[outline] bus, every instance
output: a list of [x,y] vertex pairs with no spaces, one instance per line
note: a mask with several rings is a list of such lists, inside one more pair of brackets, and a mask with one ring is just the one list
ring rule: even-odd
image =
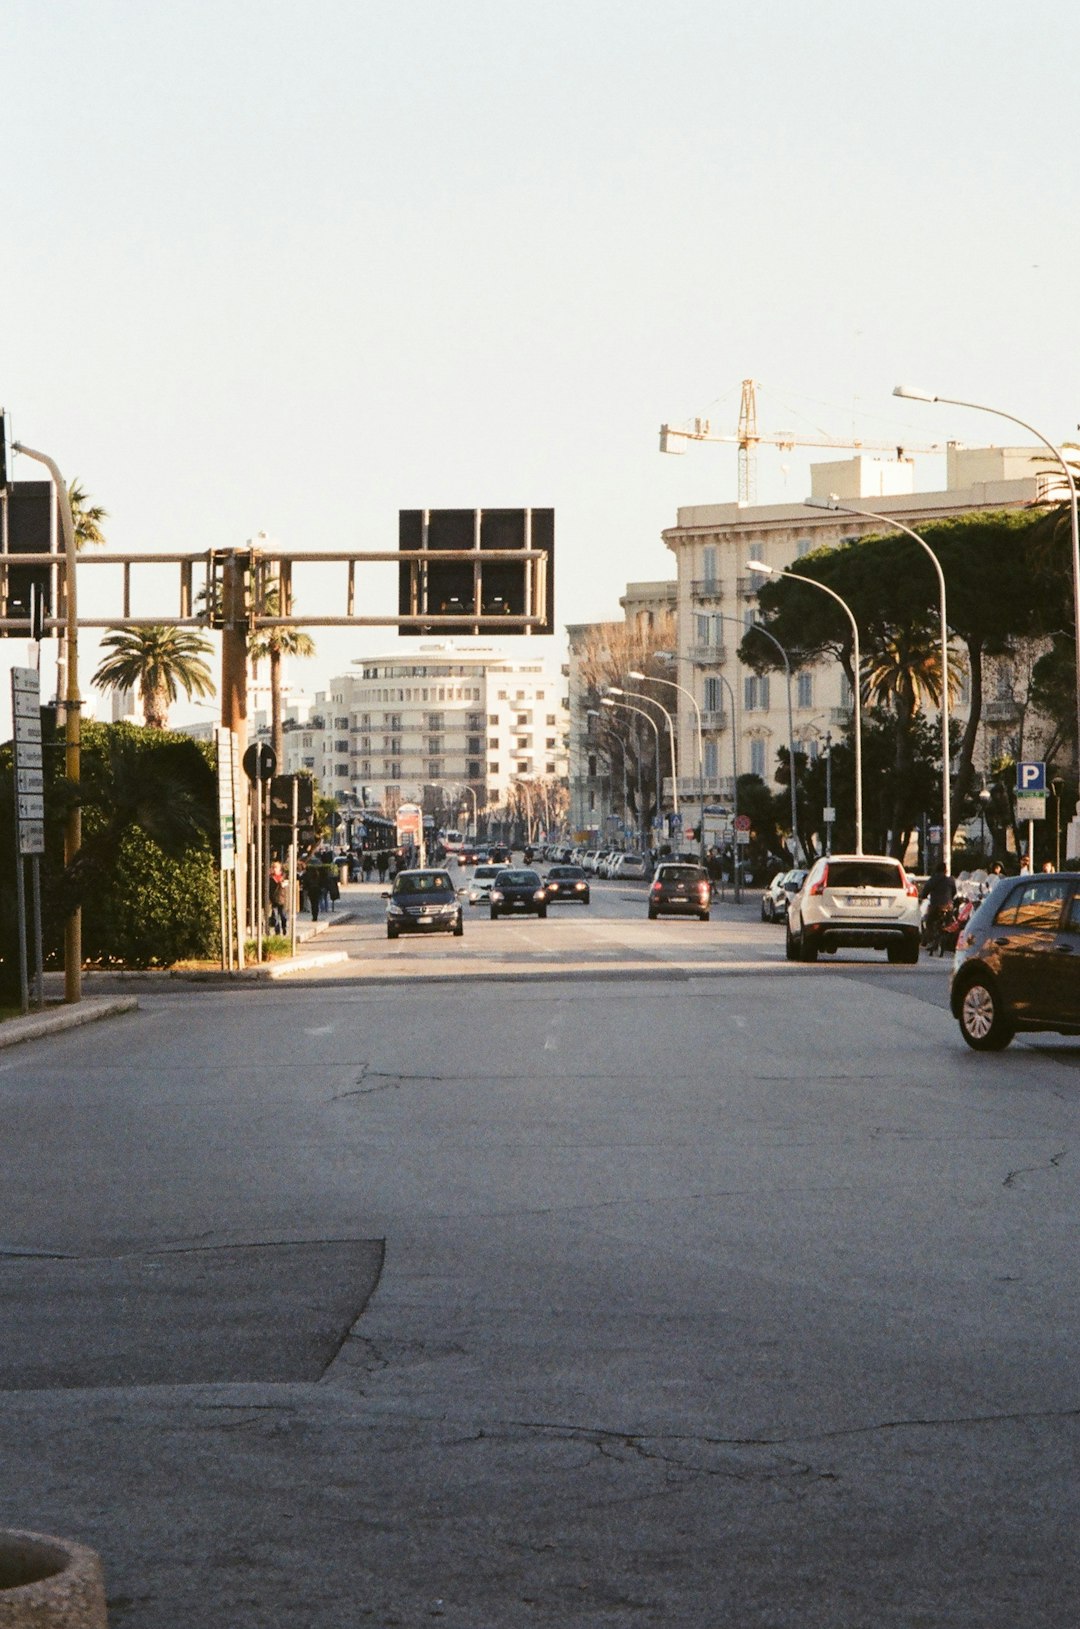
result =
[[448,857],[459,853],[464,843],[463,835],[459,829],[445,829],[441,835],[441,841]]

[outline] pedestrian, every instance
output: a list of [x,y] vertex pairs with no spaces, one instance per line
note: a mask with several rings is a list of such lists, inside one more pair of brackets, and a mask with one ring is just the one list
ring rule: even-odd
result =
[[323,889],[322,868],[317,857],[312,855],[308,860],[301,878],[301,886],[308,903],[312,921],[318,921],[321,897]]
[[331,913],[336,912],[336,905],[340,897],[339,877],[336,869],[332,864],[324,867],[324,876],[326,880],[327,894]]
[[280,862],[276,861],[271,864],[269,875],[268,892],[270,908],[269,917],[269,929],[271,933],[278,933],[284,936],[287,931],[287,903],[286,880],[283,868]]
[[1055,868],[1053,862],[1048,859],[1044,861],[1041,868],[1042,872],[1047,873],[1053,872]]
[[374,863],[373,855],[370,850],[364,850],[362,857],[362,869],[363,881],[366,883],[370,881]]
[[1022,875],[1031,873],[1032,868],[1030,855],[1025,853],[1021,859],[1019,870]]
[[939,941],[944,921],[954,902],[957,891],[955,880],[950,876],[944,861],[938,864],[922,890],[922,898],[928,903],[923,928],[923,942],[932,951],[940,946]]
[[385,883],[389,860],[389,854],[384,850],[379,850],[377,856],[377,866],[380,884]]

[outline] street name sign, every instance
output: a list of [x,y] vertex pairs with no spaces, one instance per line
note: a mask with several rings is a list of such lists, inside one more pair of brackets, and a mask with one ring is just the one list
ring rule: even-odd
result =
[[16,776],[15,781],[15,799],[18,854],[22,856],[44,853],[44,784],[41,739],[40,708],[40,676],[36,669],[16,667],[11,670],[11,684]]

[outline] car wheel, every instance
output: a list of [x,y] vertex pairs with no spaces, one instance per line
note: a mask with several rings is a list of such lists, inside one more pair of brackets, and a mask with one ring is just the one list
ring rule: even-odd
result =
[[906,947],[902,944],[889,944],[886,948],[887,959],[890,964],[897,964],[907,961]]
[[538,917],[542,919],[546,919],[547,913],[547,907],[545,906],[538,911]]
[[798,946],[790,927],[790,923],[786,925],[785,946],[785,951],[786,959],[793,962],[799,960],[799,953]]
[[1001,1050],[1008,1046],[1015,1033],[1006,1016],[1000,995],[994,987],[976,976],[965,987],[960,1001],[959,1022],[964,1041],[975,1050]]
[[397,940],[399,933],[398,927],[388,924],[387,929],[387,938],[390,940]]
[[652,921],[657,919],[658,913],[654,907],[650,906],[648,910],[648,919]]
[[703,922],[708,922],[710,919],[710,912],[708,910],[699,912],[699,919]]
[[497,919],[498,915],[497,909],[494,906],[490,908],[490,919],[493,921]]
[[818,955],[818,945],[806,937],[805,932],[799,937],[799,959],[806,964],[816,962]]
[[454,936],[459,937],[463,936],[463,916],[459,913],[452,931]]
[[590,903],[590,895],[587,891],[583,898],[583,904],[587,907]]
[[766,908],[766,903],[764,899],[762,899],[760,909],[761,922],[767,922],[769,919],[769,915]]

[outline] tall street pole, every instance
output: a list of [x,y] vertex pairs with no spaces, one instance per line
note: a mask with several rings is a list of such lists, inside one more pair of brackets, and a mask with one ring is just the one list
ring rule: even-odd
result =
[[[76,541],[67,485],[52,457],[15,441],[14,450],[44,465],[52,478],[57,494],[65,551],[64,596],[66,639],[65,722],[65,775],[77,791],[81,780],[81,699],[78,682]],[[64,937],[65,1002],[76,1003],[81,1000],[81,972],[82,954],[81,909],[77,907],[65,920]],[[67,815],[64,846],[65,868],[73,863],[81,847],[81,806],[76,795]]]

